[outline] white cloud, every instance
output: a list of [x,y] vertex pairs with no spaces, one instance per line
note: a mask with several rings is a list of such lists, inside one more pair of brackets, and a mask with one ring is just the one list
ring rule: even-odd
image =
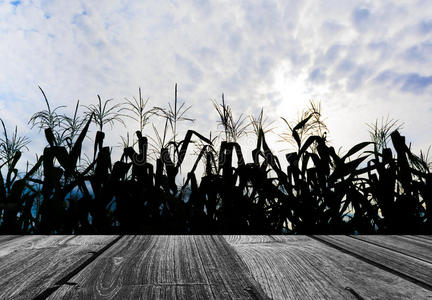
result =
[[[257,112],[262,105],[272,117],[287,116],[292,120],[311,98],[322,99],[324,112],[328,118],[331,139],[338,146],[343,145],[347,147],[367,137],[366,123],[387,115],[405,122],[405,133],[409,140],[415,141],[414,148],[424,148],[431,143],[429,134],[432,130],[430,97],[431,85],[432,5],[428,2],[365,1],[360,7],[355,1],[238,1],[177,1],[157,2],[125,1],[82,2],[76,1],[23,1],[14,5],[7,1],[0,2],[0,116],[13,126],[24,127],[23,132],[28,132],[27,121],[36,110],[43,109],[44,102],[36,85],[41,85],[53,105],[69,105],[70,110],[78,99],[84,104],[94,103],[97,94],[120,101],[125,97],[136,96],[139,85],[152,105],[164,105],[173,98],[174,83],[179,83],[179,97],[193,105],[191,115],[197,119],[195,127],[204,133],[216,128],[216,116],[209,99],[219,99],[222,91],[237,113]],[[117,126],[109,135],[111,144],[117,143],[119,134],[127,131]]]

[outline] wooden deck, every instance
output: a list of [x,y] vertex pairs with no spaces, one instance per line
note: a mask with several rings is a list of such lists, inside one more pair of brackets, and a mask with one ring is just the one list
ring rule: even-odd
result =
[[163,236],[0,236],[0,299],[221,299],[432,299],[432,236],[191,236]]

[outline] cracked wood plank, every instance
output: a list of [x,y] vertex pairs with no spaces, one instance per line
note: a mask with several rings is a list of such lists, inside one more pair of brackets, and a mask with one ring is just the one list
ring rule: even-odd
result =
[[421,285],[429,289],[432,289],[432,264],[416,258],[389,249],[348,236],[333,235],[331,236],[315,236],[319,239],[329,243],[346,251],[384,268]]
[[404,279],[335,249],[306,236],[270,236],[266,238],[259,236],[254,240],[254,236],[225,236],[246,264],[256,280],[260,283],[267,295],[274,299],[424,299],[432,296],[432,292]]
[[50,236],[30,235],[28,236],[14,236],[14,238],[1,240],[0,249],[0,299],[30,299],[45,290],[55,285],[57,281],[70,272],[106,244],[116,237],[110,236]]
[[114,299],[265,299],[266,297],[259,285],[252,277],[247,268],[235,252],[221,236],[125,236],[78,274],[70,279],[68,283],[57,290],[49,299],[57,299],[62,297],[76,299],[97,299],[101,298]]

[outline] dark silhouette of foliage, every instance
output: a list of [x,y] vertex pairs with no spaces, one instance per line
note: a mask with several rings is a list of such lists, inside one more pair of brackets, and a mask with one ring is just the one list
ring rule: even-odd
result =
[[[10,137],[3,122],[3,136],[0,140],[0,233],[72,233],[76,234],[105,233],[230,233],[253,234],[261,233],[338,234],[373,233],[388,234],[432,234],[432,176],[427,154],[414,155],[400,132],[400,126],[393,120],[371,125],[371,140],[353,146],[344,155],[336,153],[327,140],[326,126],[322,119],[320,106],[312,102],[294,125],[283,119],[290,130],[281,135],[282,139],[293,144],[296,150],[285,154],[286,170],[269,146],[265,136],[272,131],[262,112],[256,117],[235,119],[223,96],[221,105],[213,102],[222,127],[222,134],[216,137],[207,137],[194,130],[187,130],[182,140],[179,135],[179,121],[193,121],[186,114],[190,107],[178,103],[176,84],[174,102],[166,108],[147,108],[139,89],[139,99],[129,100],[123,106],[98,99],[97,105],[89,105],[83,117],[78,116],[79,101],[72,117],[58,114],[59,107],[53,110],[41,88],[48,109],[32,116],[30,123],[44,129],[47,145],[32,167],[27,166],[25,172],[18,172],[18,163],[29,142],[26,137],[18,137],[16,131]],[[138,124],[135,143],[130,143],[129,136],[122,138],[123,152],[119,160],[113,160],[110,147],[104,145],[104,125],[119,122],[124,124],[122,111],[127,111]],[[251,152],[252,162],[247,162],[239,139],[249,132],[250,127],[255,134],[257,147]],[[84,141],[93,122],[98,126],[91,156],[81,160]],[[161,133],[153,123],[154,135],[146,136],[143,129],[151,118],[163,118],[165,125]],[[186,170],[183,183],[179,185],[180,172],[188,152],[195,159],[190,170]],[[204,171],[201,177],[196,173],[200,164]]]

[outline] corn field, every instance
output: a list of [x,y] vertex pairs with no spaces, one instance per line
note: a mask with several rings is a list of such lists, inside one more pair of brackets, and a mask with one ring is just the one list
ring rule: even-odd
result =
[[[396,121],[389,121],[370,125],[371,140],[362,142],[352,147],[344,154],[337,153],[327,140],[325,124],[321,117],[320,106],[312,102],[295,124],[282,120],[286,125],[286,132],[280,135],[281,141],[294,145],[296,150],[283,154],[285,168],[265,139],[273,129],[262,113],[255,117],[234,117],[231,107],[225,103],[224,95],[221,103],[214,102],[215,113],[219,116],[218,134],[208,136],[190,129],[184,136],[179,136],[179,127],[187,128],[193,120],[188,117],[189,107],[178,101],[176,85],[174,101],[166,107],[151,107],[140,95],[121,104],[99,98],[96,104],[87,106],[76,105],[73,116],[61,114],[62,107],[52,108],[43,90],[41,90],[47,109],[34,114],[29,121],[30,126],[38,128],[45,135],[46,147],[25,170],[17,170],[23,151],[28,151],[29,138],[18,136],[17,129],[10,134],[2,120],[3,135],[0,142],[0,232],[4,234],[147,234],[182,233],[205,234],[405,234],[432,234],[432,173],[426,155],[412,153]],[[123,123],[128,118],[137,123],[135,133],[121,138],[122,156],[114,160],[110,146],[104,143],[107,127]],[[245,134],[252,134],[256,140],[256,148],[246,154],[239,141]],[[90,137],[93,144],[92,153],[83,153],[83,142]],[[194,163],[186,169],[184,162],[187,155],[194,158]],[[145,128],[152,128],[154,135],[143,134]],[[96,134],[89,137],[92,126],[97,128]],[[155,120],[162,122],[165,126],[155,126]],[[197,173],[198,166],[204,170],[201,175]],[[244,157],[252,157],[252,161],[247,161]]]

